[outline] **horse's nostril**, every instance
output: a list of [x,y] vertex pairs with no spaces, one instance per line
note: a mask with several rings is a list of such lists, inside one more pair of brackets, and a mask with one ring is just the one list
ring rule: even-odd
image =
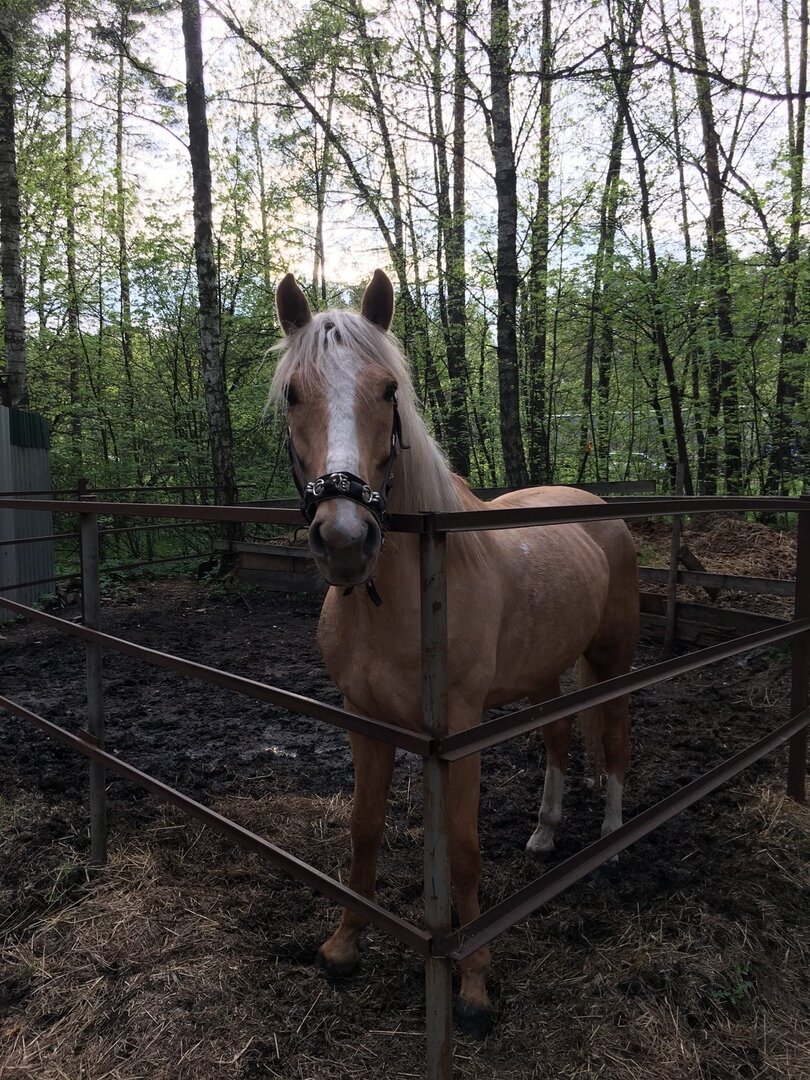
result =
[[366,533],[362,545],[362,550],[364,555],[369,558],[374,556],[379,549],[381,537],[379,528],[375,522],[369,522],[366,529]]
[[314,522],[310,527],[308,536],[309,540],[309,544],[313,554],[319,557],[325,557],[326,553],[326,549],[321,532],[320,524]]

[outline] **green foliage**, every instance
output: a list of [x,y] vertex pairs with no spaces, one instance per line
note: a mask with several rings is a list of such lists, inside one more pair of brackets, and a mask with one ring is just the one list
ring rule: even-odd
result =
[[735,961],[730,972],[720,986],[713,988],[710,992],[713,999],[720,1004],[737,1009],[755,996],[756,992],[756,984],[754,975],[751,968],[751,961]]
[[[221,25],[211,22],[205,43],[224,365],[233,425],[236,474],[243,499],[292,496],[280,423],[264,409],[278,339],[272,286],[293,265],[315,306],[358,302],[370,268],[402,261],[410,298],[399,297],[394,329],[405,342],[428,423],[441,440],[447,423],[446,278],[438,198],[437,101],[448,146],[452,132],[453,14],[410,1],[399,8],[315,2],[302,8],[270,4],[244,24],[266,53],[221,38]],[[179,487],[188,499],[210,498],[211,466],[199,354],[190,186],[181,72],[171,71],[161,42],[178,33],[177,4],[103,0],[91,10],[77,6],[75,134],[78,342],[67,332],[63,30],[57,14],[23,19],[16,77],[17,152],[23,214],[23,259],[28,295],[28,364],[32,403],[52,424],[54,486],[72,488],[80,474],[99,487]],[[611,80],[599,77],[554,86],[552,172],[545,356],[533,356],[526,293],[517,312],[523,433],[532,427],[527,389],[533,372],[542,371],[550,473],[555,482],[652,479],[664,490],[673,484],[676,457],[672,397],[679,398],[692,470],[703,480],[714,450],[721,470],[728,417],[711,404],[716,272],[703,247],[703,184],[687,177],[690,223],[676,220],[680,214],[668,71],[645,67],[631,84],[632,105],[651,180],[659,251],[655,289],[640,221],[637,175],[627,145],[611,200],[617,223],[608,258],[601,247],[605,159],[617,113]],[[792,160],[785,132],[777,131],[748,162],[755,181],[730,185],[730,287],[734,338],[723,345],[739,401],[743,488],[755,492],[781,486],[798,493],[804,483],[810,392],[806,349],[784,360],[785,299],[796,284],[793,332],[800,344],[810,336],[810,265],[804,240],[790,261]],[[488,171],[487,67],[485,15],[474,12],[467,37],[467,401],[472,483],[490,487],[503,482],[493,277],[497,208]],[[539,43],[534,7],[514,5],[506,29],[512,39],[514,136],[519,153],[517,245],[523,289],[531,274],[531,227],[537,200],[537,82],[516,72],[536,69]],[[593,34],[602,48],[605,13],[615,30],[627,15],[613,4],[581,12],[569,27],[560,8],[559,64]],[[121,237],[116,168],[116,97],[122,36],[124,233]],[[682,144],[699,145],[692,85],[677,86]],[[734,145],[756,145],[759,102],[735,120]],[[675,371],[674,395],[663,373],[655,317],[663,324]],[[784,476],[774,474],[774,442],[788,432],[794,446]],[[132,315],[125,327],[122,294],[122,240],[127,250]],[[314,249],[319,222],[327,236],[325,299]],[[594,344],[594,385],[589,401],[583,372],[589,341]],[[786,406],[779,396],[787,374],[796,390]],[[70,388],[70,363],[78,355],[79,393]],[[690,259],[681,236],[686,223],[692,230]],[[148,549],[141,536],[129,556]]]

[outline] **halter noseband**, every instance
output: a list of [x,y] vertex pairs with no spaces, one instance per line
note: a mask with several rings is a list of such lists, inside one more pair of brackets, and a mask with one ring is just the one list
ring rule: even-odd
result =
[[[391,440],[391,447],[381,488],[377,492],[361,478],[347,471],[327,473],[309,482],[303,481],[305,474],[293,443],[291,429],[287,425],[287,445],[293,479],[302,501],[299,508],[310,526],[320,504],[330,499],[343,498],[354,502],[368,510],[380,529],[383,539],[388,527],[387,500],[393,480],[394,464],[400,449],[409,449],[402,439],[401,424],[396,397],[394,395]],[[370,578],[365,584],[368,595],[378,607],[382,602]],[[350,593],[353,587],[349,586],[344,594]]]

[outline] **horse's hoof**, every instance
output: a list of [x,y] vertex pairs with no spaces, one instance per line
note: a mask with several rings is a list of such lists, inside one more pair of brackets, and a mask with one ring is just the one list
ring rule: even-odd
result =
[[548,849],[538,848],[532,848],[527,844],[525,851],[527,856],[533,861],[540,862],[546,862],[552,859],[556,852],[554,847]]
[[466,999],[460,998],[455,1001],[453,1011],[455,1026],[460,1033],[477,1040],[483,1040],[491,1031],[493,1024],[493,1011],[491,1006],[478,1004]]
[[342,982],[354,975],[359,965],[359,959],[353,959],[340,963],[334,962],[326,957],[323,951],[319,950],[317,957],[317,961],[318,965],[324,972],[330,980],[337,982]]
[[526,844],[525,850],[528,855],[537,860],[544,861],[552,857],[555,853],[555,845],[553,839],[549,847],[547,840],[539,840],[536,833],[529,838]]

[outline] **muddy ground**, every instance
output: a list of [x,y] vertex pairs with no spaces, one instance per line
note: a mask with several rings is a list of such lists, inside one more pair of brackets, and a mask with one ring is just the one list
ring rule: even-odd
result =
[[[329,982],[313,965],[315,951],[334,923],[335,907],[119,780],[110,780],[110,864],[89,873],[84,762],[12,717],[0,712],[0,1078],[292,1078],[328,1080],[424,1076],[422,969],[419,960],[378,931],[368,933],[361,972],[342,985]],[[584,882],[496,942],[492,981],[498,1026],[484,1043],[457,1040],[456,1076],[518,1080],[600,1077],[610,1080],[810,1079],[810,812],[783,799],[784,753],[776,753],[624,854],[616,883]],[[104,658],[109,747],[128,761],[212,805],[334,875],[346,875],[352,771],[344,734],[319,723],[107,653]],[[103,627],[114,634],[329,701],[339,700],[320,663],[313,639],[319,601],[307,596],[216,589],[180,580],[110,586]],[[633,695],[632,761],[625,804],[628,818],[766,732],[788,714],[787,653],[770,648]],[[536,816],[543,753],[533,736],[486,754],[481,815],[485,908],[517,889],[540,870],[523,849]],[[33,624],[0,626],[0,692],[73,730],[83,724],[83,647]],[[380,901],[408,918],[419,918],[421,883],[420,789],[417,762],[404,752],[399,759],[380,871]],[[584,784],[581,749],[575,745],[557,857],[565,857],[599,834],[601,798]],[[649,643],[639,650],[639,665],[661,658]]]

